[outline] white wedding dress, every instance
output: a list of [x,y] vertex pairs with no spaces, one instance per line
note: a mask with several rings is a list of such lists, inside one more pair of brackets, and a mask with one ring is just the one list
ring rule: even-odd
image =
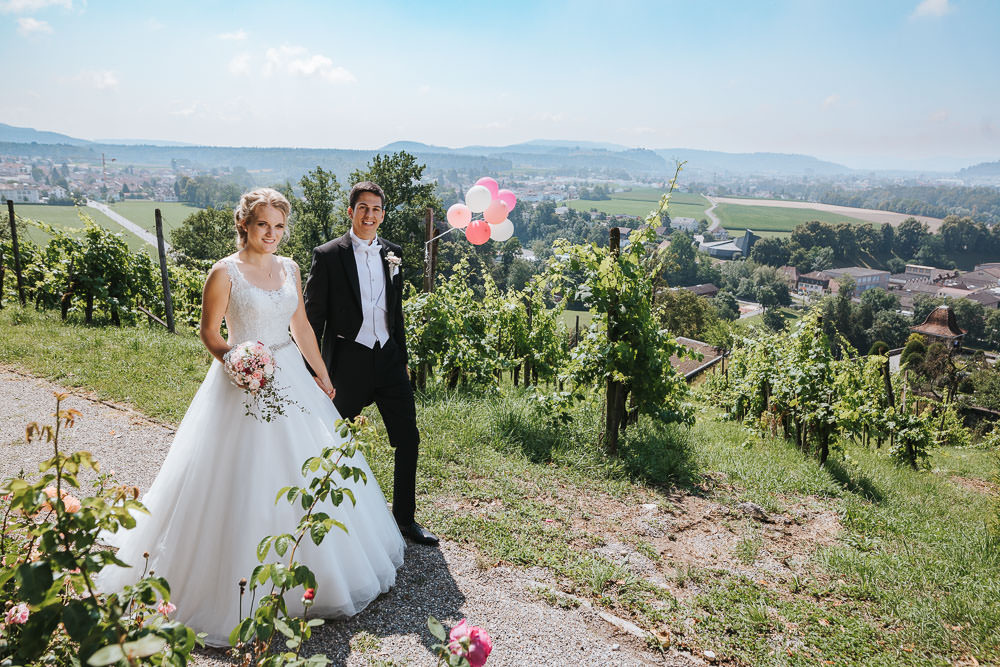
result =
[[[160,471],[142,501],[151,515],[138,515],[136,528],[105,537],[131,569],[108,567],[99,575],[99,589],[109,593],[136,582],[143,569],[143,552],[149,552],[149,569],[168,580],[176,610],[172,617],[207,635],[209,645],[226,646],[231,630],[240,622],[238,580],[249,577],[257,564],[256,547],[264,536],[293,532],[304,510],[285,501],[273,502],[280,487],[307,484],[300,467],[307,458],[321,454],[322,448],[344,441],[332,428],[339,415],[329,398],[315,384],[289,334],[289,322],[299,302],[291,259],[281,258],[286,277],[281,289],[268,292],[249,283],[233,260],[224,260],[232,285],[226,320],[231,344],[259,340],[275,350],[275,385],[295,404],[284,407],[285,415],[266,422],[245,415],[244,392],[231,383],[220,362],[213,361],[206,377],[187,410]],[[310,616],[333,617],[354,615],[394,584],[396,571],[403,562],[404,543],[379,486],[361,452],[342,462],[365,470],[368,483],[336,481],[352,489],[358,502],[353,507],[348,498],[337,509],[328,501],[320,508],[347,526],[348,533],[334,527],[318,548],[306,535],[294,557],[314,572],[318,583]],[[301,588],[285,596],[290,614],[302,614]],[[251,593],[249,587],[243,601],[243,615],[248,613]],[[257,589],[256,601],[271,588]],[[265,562],[277,562],[273,549]]]

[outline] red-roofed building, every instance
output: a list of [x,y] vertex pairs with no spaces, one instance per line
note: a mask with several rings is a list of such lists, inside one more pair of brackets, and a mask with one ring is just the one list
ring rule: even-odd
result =
[[935,342],[943,342],[951,348],[960,348],[966,331],[958,327],[956,318],[950,306],[942,305],[937,307],[930,313],[922,324],[911,328],[913,332],[921,334]]

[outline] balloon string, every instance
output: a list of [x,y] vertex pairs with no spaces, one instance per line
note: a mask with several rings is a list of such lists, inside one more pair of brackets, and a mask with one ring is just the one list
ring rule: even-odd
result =
[[425,242],[425,247],[432,242],[437,240],[442,237],[458,229],[460,229],[456,227],[452,227],[444,232],[440,234]]

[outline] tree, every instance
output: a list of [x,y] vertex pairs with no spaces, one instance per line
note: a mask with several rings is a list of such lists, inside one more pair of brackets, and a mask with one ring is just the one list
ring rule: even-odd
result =
[[750,253],[750,259],[758,263],[776,267],[780,267],[785,265],[789,262],[790,253],[787,242],[782,239],[775,237],[770,238],[763,238],[757,241],[753,246]]
[[733,321],[739,319],[739,306],[737,301],[734,296],[730,292],[723,290],[718,293],[712,300],[712,304],[716,311],[717,316],[722,320]]
[[816,247],[824,247],[831,248],[837,243],[837,235],[833,226],[820,221],[811,221],[796,226],[791,235],[791,242],[807,250]]
[[904,343],[909,333],[910,321],[906,316],[892,310],[883,310],[875,313],[872,325],[866,332],[869,339],[876,341],[884,341],[891,348],[897,348]]
[[717,316],[708,299],[702,297],[687,289],[679,288],[662,290],[657,295],[657,305],[662,324],[671,335],[698,338],[700,334],[715,322]]
[[292,216],[293,222],[289,238],[289,252],[304,273],[310,268],[313,249],[345,233],[348,225],[344,190],[333,173],[318,166],[302,177],[299,182],[303,189],[303,195],[301,199],[292,195],[291,186],[286,186],[285,193],[292,206]]
[[180,225],[171,232],[171,244],[188,259],[214,262],[232,253],[236,248],[235,241],[236,235],[232,208],[207,208],[189,215]]
[[415,157],[404,151],[389,155],[376,154],[368,164],[365,170],[355,170],[350,177],[351,184],[366,180],[370,180],[378,184],[384,191],[386,198],[385,206],[386,214],[379,231],[380,235],[402,246],[403,256],[403,278],[413,283],[420,283],[423,273],[423,265],[425,232],[424,227],[425,211],[428,207],[434,210],[436,219],[444,220],[443,202],[435,195],[435,183],[421,181],[426,166],[418,163]]
[[903,258],[910,259],[914,257],[919,249],[921,242],[929,233],[927,225],[911,217],[903,221],[895,230],[895,238],[894,249],[897,255]]

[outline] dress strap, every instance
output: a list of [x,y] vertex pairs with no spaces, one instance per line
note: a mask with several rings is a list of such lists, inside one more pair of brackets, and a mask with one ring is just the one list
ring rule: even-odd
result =
[[231,289],[236,289],[236,285],[241,285],[243,280],[245,280],[242,273],[236,265],[234,260],[230,257],[226,257],[222,261],[225,266],[232,285]]

